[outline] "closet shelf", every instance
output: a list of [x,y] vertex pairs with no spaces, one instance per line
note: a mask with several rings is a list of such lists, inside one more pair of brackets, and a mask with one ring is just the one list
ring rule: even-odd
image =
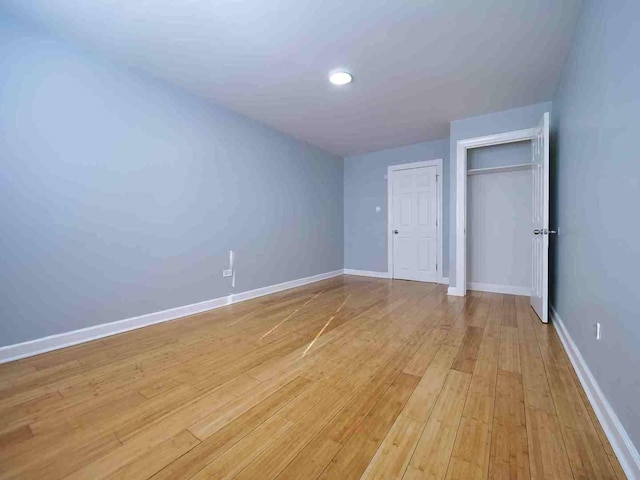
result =
[[474,175],[494,173],[515,171],[520,170],[526,170],[532,168],[532,163],[527,163],[523,164],[513,165],[506,166],[485,168],[471,169],[467,171],[467,175]]

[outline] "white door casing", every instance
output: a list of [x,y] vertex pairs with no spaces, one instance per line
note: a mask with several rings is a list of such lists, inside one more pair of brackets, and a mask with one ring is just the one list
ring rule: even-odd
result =
[[438,240],[439,236],[438,166],[428,166],[412,167],[406,164],[406,168],[390,170],[391,198],[390,223],[392,247],[392,278],[428,282],[439,282]]
[[535,138],[538,132],[537,128],[526,129],[460,140],[456,141],[456,175],[455,180],[456,190],[455,197],[456,201],[455,208],[455,264],[450,266],[455,273],[455,283],[449,286],[448,295],[465,296],[467,289],[467,235],[466,231],[467,223],[467,149],[531,140]]
[[535,128],[460,140],[456,144],[456,231],[455,285],[450,285],[449,295],[466,296],[466,232],[467,200],[466,196],[467,182],[467,149],[527,140],[532,140],[532,175],[533,181],[532,236],[534,237],[532,247],[532,286],[531,305],[544,323],[548,322],[548,262],[549,232],[549,130],[550,116],[548,112],[543,115],[539,125]]
[[549,113],[545,113],[540,122],[536,136],[532,141],[532,199],[533,203],[532,214],[532,276],[531,305],[544,324],[548,322],[548,305],[549,287],[548,283],[549,241],[549,119]]

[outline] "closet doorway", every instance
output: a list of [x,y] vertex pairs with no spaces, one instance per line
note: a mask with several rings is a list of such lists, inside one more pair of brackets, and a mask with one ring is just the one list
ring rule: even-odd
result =
[[[458,141],[456,155],[456,237],[455,284],[448,289],[451,295],[465,296],[467,288],[494,292],[530,295],[531,305],[543,322],[548,322],[548,257],[549,235],[556,232],[549,230],[549,114],[545,112],[538,126],[534,128]],[[521,151],[505,162],[495,157],[488,162],[473,158],[473,149],[501,145]],[[522,147],[526,148],[527,154],[522,155]]]
[[531,237],[532,197],[531,140],[470,149],[468,153],[467,190],[467,288],[471,290],[529,296],[531,292],[532,278],[532,246]]

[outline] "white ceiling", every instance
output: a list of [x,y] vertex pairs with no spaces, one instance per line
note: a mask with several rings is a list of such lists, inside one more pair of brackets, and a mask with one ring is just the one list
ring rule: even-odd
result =
[[[11,0],[8,5],[19,15],[37,21],[53,31],[82,42],[109,55],[309,143],[344,156],[446,137],[452,120],[551,99],[573,32],[582,0],[91,0]],[[353,73],[355,82],[347,87],[335,87],[327,82],[328,72],[342,67]]]

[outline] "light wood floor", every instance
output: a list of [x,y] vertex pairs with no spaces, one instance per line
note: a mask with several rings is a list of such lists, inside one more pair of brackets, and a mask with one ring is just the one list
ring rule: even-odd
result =
[[344,276],[206,313],[0,366],[0,478],[73,479],[282,479],[468,479],[485,478],[586,479],[625,478],[552,327],[541,324],[523,297],[473,293],[464,299],[447,297],[444,286]]

